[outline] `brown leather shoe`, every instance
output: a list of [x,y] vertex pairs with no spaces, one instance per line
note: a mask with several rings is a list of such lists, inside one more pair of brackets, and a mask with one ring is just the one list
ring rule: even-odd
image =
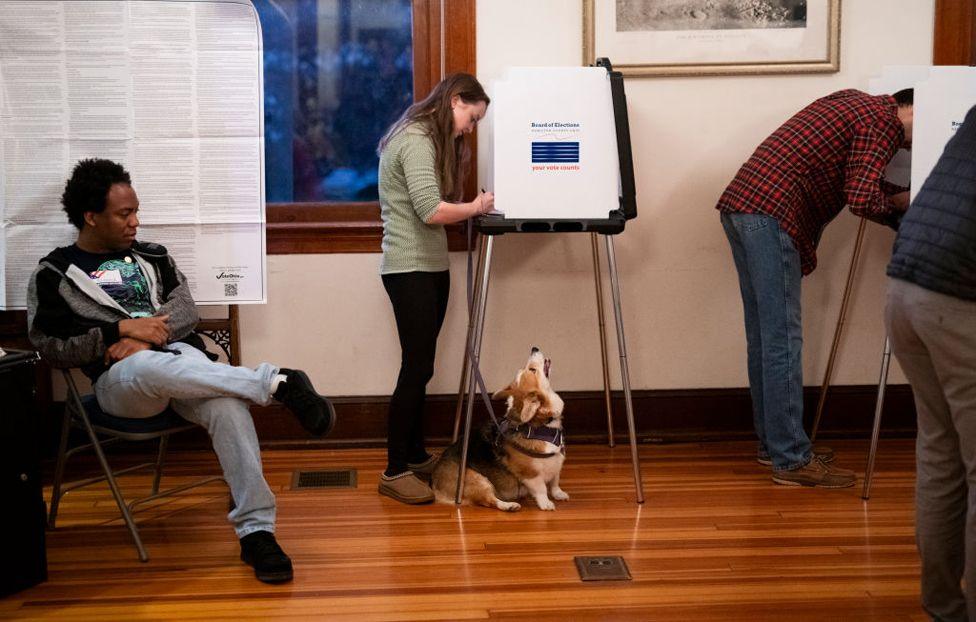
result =
[[854,485],[856,477],[853,471],[828,465],[815,456],[808,464],[797,469],[786,471],[775,471],[772,477],[773,482],[783,485],[794,486],[803,486],[827,488],[846,488]]
[[[835,457],[834,452],[831,447],[814,445],[812,448],[812,454],[820,459],[823,463],[828,464],[833,462]],[[772,460],[768,455],[764,456],[757,456],[757,462],[761,465],[768,466],[772,466]]]
[[378,489],[379,493],[390,497],[405,504],[420,504],[429,503],[434,500],[434,494],[430,487],[411,472],[407,472],[391,477],[381,474]]

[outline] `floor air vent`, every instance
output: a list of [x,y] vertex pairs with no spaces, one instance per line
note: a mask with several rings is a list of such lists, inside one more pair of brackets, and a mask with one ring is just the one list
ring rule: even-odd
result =
[[574,558],[580,577],[582,581],[612,581],[631,580],[631,575],[624,559],[618,556],[585,557],[579,556]]
[[307,489],[338,489],[357,488],[357,470],[350,468],[346,469],[316,470],[298,470],[294,472],[290,489],[296,490]]

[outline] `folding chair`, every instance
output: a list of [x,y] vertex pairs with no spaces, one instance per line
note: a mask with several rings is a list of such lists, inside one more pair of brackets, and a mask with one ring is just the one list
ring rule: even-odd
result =
[[[128,418],[112,416],[101,410],[94,395],[81,396],[70,370],[62,370],[67,387],[65,409],[48,518],[48,527],[54,530],[60,499],[69,491],[106,480],[132,537],[141,561],[146,562],[149,558],[131,514],[135,506],[223,479],[219,476],[206,477],[160,492],[159,488],[168,440],[171,435],[199,427],[182,418],[170,409],[149,418]],[[228,318],[209,318],[198,321],[196,332],[220,348],[231,365],[239,365],[241,353],[239,341],[239,311],[237,305],[228,305]],[[143,441],[159,439],[156,462],[148,462],[117,471],[111,470],[102,447],[121,441]],[[65,464],[70,456],[88,449],[94,449],[104,475],[74,482],[67,485],[63,483]],[[148,467],[155,468],[151,494],[126,503],[116,481],[117,476]],[[89,439],[89,443],[68,449],[68,438],[71,427],[83,429]],[[99,440],[99,433],[107,438]]]
[[[141,561],[146,562],[149,558],[132,515],[135,506],[178,493],[216,481],[224,481],[220,476],[205,477],[186,484],[160,491],[159,488],[166,449],[170,435],[199,427],[182,418],[170,409],[150,418],[126,418],[109,415],[100,408],[94,395],[81,396],[70,370],[62,370],[67,386],[65,411],[53,485],[48,527],[54,529],[60,500],[67,492],[102,481],[107,481],[117,505],[134,541]],[[159,439],[156,462],[148,462],[116,471],[112,470],[103,451],[104,446],[121,441],[142,441]],[[65,464],[70,455],[92,448],[99,461],[103,475],[73,482],[67,485],[63,483]],[[154,477],[150,495],[134,499],[126,503],[116,481],[117,476],[148,467],[154,467]],[[85,431],[89,440],[87,444],[68,449],[68,438],[71,427],[77,427]]]

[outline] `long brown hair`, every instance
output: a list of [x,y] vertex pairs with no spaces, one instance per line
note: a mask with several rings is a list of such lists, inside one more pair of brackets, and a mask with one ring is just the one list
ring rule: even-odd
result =
[[411,105],[387,131],[378,144],[378,153],[382,151],[394,137],[408,125],[419,124],[433,141],[435,148],[435,161],[442,198],[449,200],[460,200],[463,190],[463,177],[470,155],[463,136],[454,137],[454,121],[451,101],[455,95],[468,104],[484,101],[487,107],[490,101],[483,88],[474,76],[466,73],[454,73],[443,79],[426,98]]

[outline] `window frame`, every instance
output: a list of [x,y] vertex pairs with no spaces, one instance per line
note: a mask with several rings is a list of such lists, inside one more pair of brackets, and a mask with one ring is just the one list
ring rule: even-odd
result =
[[[266,237],[268,254],[376,253],[381,251],[382,229],[379,202],[359,202],[267,203]],[[441,74],[441,24],[447,25],[443,34],[445,74],[464,71],[475,75],[476,0],[412,0],[413,24],[414,99],[425,96],[439,82]],[[447,230],[450,251],[465,248],[461,225],[450,225]],[[471,168],[477,170],[476,135],[466,136],[472,153]],[[465,197],[475,196],[476,176],[468,174],[465,185]]]

